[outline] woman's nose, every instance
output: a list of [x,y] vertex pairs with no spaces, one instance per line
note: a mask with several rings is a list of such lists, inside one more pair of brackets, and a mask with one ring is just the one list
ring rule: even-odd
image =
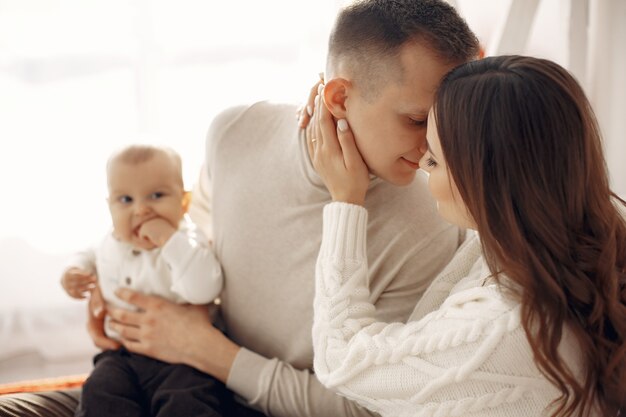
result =
[[421,169],[427,172],[428,172],[428,166],[427,162],[428,156],[426,152],[427,152],[427,148],[419,161],[419,165]]

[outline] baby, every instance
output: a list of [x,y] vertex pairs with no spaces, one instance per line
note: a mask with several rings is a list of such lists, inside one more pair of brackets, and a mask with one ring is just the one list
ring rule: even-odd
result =
[[[223,280],[220,266],[206,237],[188,219],[186,213],[191,195],[183,189],[181,157],[171,149],[144,145],[132,145],[113,154],[107,163],[108,203],[114,228],[95,247],[75,254],[71,259],[61,279],[63,287],[69,295],[75,298],[84,298],[89,291],[98,285],[107,304],[133,309],[114,295],[117,288],[126,287],[152,295],[157,295],[179,303],[207,304],[215,299],[221,291]],[[84,385],[77,416],[150,415],[154,416],[177,415],[197,415],[218,416],[225,415],[220,398],[225,398],[223,384],[209,376],[185,365],[167,363],[122,349],[105,351],[94,357],[94,369]],[[109,337],[118,338],[107,324],[106,331]]]

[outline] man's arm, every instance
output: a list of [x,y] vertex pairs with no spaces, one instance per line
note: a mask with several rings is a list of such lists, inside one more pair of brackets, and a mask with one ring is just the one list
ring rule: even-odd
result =
[[[142,312],[132,312],[113,308],[110,314],[116,322],[110,324],[122,337],[125,346],[130,350],[173,363],[184,363],[212,375],[227,384],[228,388],[244,398],[251,407],[273,416],[366,417],[375,415],[352,402],[323,387],[311,371],[297,369],[288,363],[275,358],[269,359],[234,343],[212,325],[204,307],[177,305],[157,297],[146,296],[126,289],[118,294],[123,300],[140,307]],[[206,166],[203,166],[199,179],[194,188],[189,214],[196,225],[210,238],[212,234],[211,213],[210,181]]]
[[[125,290],[119,293],[120,298],[140,308],[140,312],[131,312],[112,308],[111,315],[118,322],[111,325],[123,338],[124,343],[128,349],[169,362],[187,364],[214,376],[227,384],[230,389],[245,399],[252,407],[272,416],[305,416],[335,417],[368,416],[372,415],[354,403],[324,388],[310,371],[297,369],[287,362],[274,358],[268,359],[234,343],[212,325],[204,307],[177,305],[156,297],[147,296]],[[193,221],[209,238],[213,237],[211,223],[211,205],[212,195],[210,162],[215,156],[216,143],[220,142],[230,127],[236,124],[249,107],[242,106],[226,110],[214,119],[207,138],[207,161],[194,188],[189,214]]]
[[116,294],[123,300],[140,308],[135,312],[111,307],[109,314],[115,321],[110,325],[121,336],[124,346],[132,351],[171,363],[184,363],[211,375],[225,383],[232,390],[247,400],[250,406],[272,416],[309,416],[313,417],[370,416],[374,415],[352,402],[323,387],[310,371],[296,369],[288,363],[275,359],[268,359],[235,344],[211,324],[205,307],[178,305],[154,296],[149,296],[126,289],[120,289]]
[[246,399],[251,407],[261,411],[268,416],[307,416],[316,417],[331,416],[370,417],[379,415],[361,407],[356,403],[341,396],[335,392],[324,387],[310,370],[297,369],[288,363],[275,358],[269,359],[241,347],[232,367],[226,386]]

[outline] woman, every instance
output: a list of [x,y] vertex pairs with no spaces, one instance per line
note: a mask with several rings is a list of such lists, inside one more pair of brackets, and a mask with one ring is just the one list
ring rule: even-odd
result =
[[324,233],[316,270],[316,289],[314,329],[315,370],[321,382],[371,409],[387,416],[616,416],[626,397],[626,222],[619,212],[626,204],[610,190],[596,118],[581,88],[567,71],[550,61],[526,57],[490,57],[457,67],[442,81],[428,119],[427,148],[419,166],[429,173],[429,186],[442,216],[451,222],[475,231],[417,304],[408,324],[375,323],[372,305],[368,302],[366,244],[367,212],[362,206],[370,177],[345,120],[338,121],[336,130],[322,99],[317,102],[315,136],[310,145],[314,165],[336,201],[324,208]]

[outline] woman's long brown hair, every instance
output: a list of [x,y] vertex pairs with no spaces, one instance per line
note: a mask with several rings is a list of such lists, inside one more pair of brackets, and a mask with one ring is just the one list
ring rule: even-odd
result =
[[[523,325],[538,367],[563,394],[555,402],[554,416],[587,416],[594,409],[604,416],[616,416],[626,397],[626,222],[619,212],[626,204],[611,191],[597,121],[583,90],[567,71],[551,61],[521,56],[489,57],[458,67],[445,78],[437,94],[434,111],[444,157],[462,198],[477,225],[486,259],[492,271],[497,271],[516,284],[506,287],[521,300]],[[578,341],[583,358],[584,378],[577,377],[559,355],[558,349],[566,327]]]

